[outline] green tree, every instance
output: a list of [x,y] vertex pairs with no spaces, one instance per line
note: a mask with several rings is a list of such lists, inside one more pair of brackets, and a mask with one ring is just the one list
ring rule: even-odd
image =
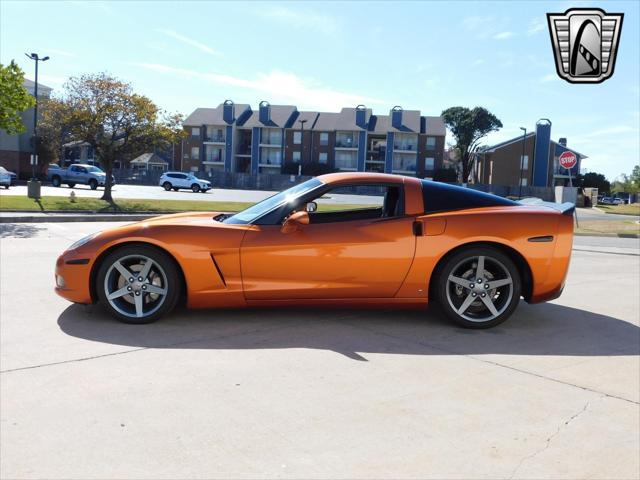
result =
[[21,118],[20,113],[35,106],[35,98],[23,87],[24,79],[24,73],[12,59],[10,64],[6,66],[0,64],[0,128],[10,135],[22,133],[26,130]]
[[610,192],[611,186],[610,182],[606,178],[603,174],[598,173],[594,172],[590,172],[583,175],[579,175],[579,181],[581,186],[584,187],[597,188],[599,192]]
[[501,121],[493,114],[483,107],[476,107],[472,109],[464,107],[452,107],[443,111],[441,115],[446,125],[451,132],[456,142],[454,146],[459,152],[459,161],[462,167],[462,183],[467,183],[471,169],[471,162],[472,154],[476,149],[480,140],[488,134],[499,129],[503,126]]
[[635,189],[635,191],[640,191],[640,165],[635,165],[629,178],[632,183],[632,184]]
[[104,192],[102,199],[113,204],[111,179],[114,163],[119,160],[125,162],[142,153],[159,149],[168,149],[176,136],[176,118],[166,117],[148,97],[134,93],[130,84],[119,80],[105,73],[70,78],[64,87],[64,95],[61,101],[63,106],[62,119],[69,128],[69,139],[84,141],[91,145],[107,175]]

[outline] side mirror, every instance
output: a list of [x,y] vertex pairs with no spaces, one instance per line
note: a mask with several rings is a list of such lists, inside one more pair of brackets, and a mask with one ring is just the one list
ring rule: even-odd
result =
[[316,212],[318,207],[317,206],[316,202],[310,202],[306,204],[306,212],[311,213],[312,213]]
[[305,211],[298,211],[289,216],[286,220],[282,226],[281,231],[283,233],[291,233],[298,230],[303,225],[309,225],[310,221],[308,213]]

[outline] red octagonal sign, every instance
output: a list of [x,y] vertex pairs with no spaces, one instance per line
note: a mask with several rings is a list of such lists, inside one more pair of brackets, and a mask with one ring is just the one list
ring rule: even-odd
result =
[[559,157],[559,162],[560,166],[566,169],[570,169],[574,167],[577,162],[577,158],[575,154],[569,151],[564,151]]

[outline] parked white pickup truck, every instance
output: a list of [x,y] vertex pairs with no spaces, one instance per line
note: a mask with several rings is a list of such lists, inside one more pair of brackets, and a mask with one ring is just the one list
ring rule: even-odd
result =
[[[96,166],[85,164],[72,164],[68,169],[50,166],[47,173],[48,179],[54,187],[60,187],[63,183],[72,188],[77,184],[82,184],[89,185],[92,190],[96,190],[100,186],[104,186],[106,181],[106,176],[105,172]],[[112,183],[116,183],[115,182],[112,176]]]

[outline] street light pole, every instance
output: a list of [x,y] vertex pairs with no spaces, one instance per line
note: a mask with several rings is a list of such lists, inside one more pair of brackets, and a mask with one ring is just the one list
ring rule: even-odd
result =
[[35,61],[35,85],[34,90],[35,100],[33,130],[33,145],[32,152],[33,150],[32,169],[32,181],[36,180],[36,168],[38,149],[37,132],[38,110],[38,67],[40,61],[44,62],[50,59],[49,55],[42,58],[40,58],[37,53],[25,54],[28,58]]
[[522,151],[520,164],[519,179],[519,193],[518,198],[521,199],[522,197],[522,174],[525,151],[526,133],[526,128],[522,127],[519,128],[524,131],[523,132]]

